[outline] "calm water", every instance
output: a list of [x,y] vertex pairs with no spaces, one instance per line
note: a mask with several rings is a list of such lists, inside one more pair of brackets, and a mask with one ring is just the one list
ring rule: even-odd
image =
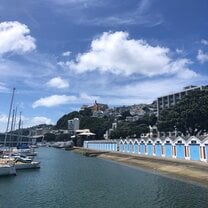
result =
[[0,178],[0,208],[41,208],[45,207],[52,208],[113,208],[166,208],[170,207],[175,208],[191,208],[196,207],[203,208],[208,208],[208,189],[194,185],[163,177],[118,164],[96,158],[90,158],[62,150],[50,148],[38,148],[39,155],[38,158],[42,163],[41,170],[24,171],[20,171],[16,177],[6,177]]

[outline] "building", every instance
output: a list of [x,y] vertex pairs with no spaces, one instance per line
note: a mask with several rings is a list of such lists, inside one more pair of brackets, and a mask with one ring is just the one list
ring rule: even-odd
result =
[[77,146],[82,147],[85,140],[95,140],[96,134],[95,134],[91,132],[90,133],[90,129],[80,129],[75,131],[73,136],[71,136],[72,139],[75,146]]
[[185,96],[192,91],[199,90],[201,90],[207,88],[208,86],[191,86],[193,85],[185,87],[184,87],[182,91],[163,96],[157,98],[157,115],[158,117],[160,113],[163,109],[168,108],[175,105],[177,103]]
[[154,138],[146,137],[137,138],[137,139],[130,138],[114,140],[84,140],[84,148],[106,151],[116,151],[122,153],[134,155],[144,155],[152,157],[165,158],[169,159],[170,158],[184,160],[200,161],[204,162],[208,162],[208,135],[204,135],[199,137],[193,136],[184,137],[182,136],[172,137],[166,136],[168,137],[158,137]]
[[75,118],[71,120],[68,120],[68,129],[70,134],[75,134],[73,133],[77,131],[75,130],[79,130],[79,127],[80,123],[79,118]]
[[108,111],[108,106],[107,104],[97,103],[96,99],[93,105],[85,105],[81,106],[80,110],[82,110],[80,111],[86,110],[86,109],[91,111],[93,117],[101,117],[101,119],[104,115],[104,113],[107,109]]

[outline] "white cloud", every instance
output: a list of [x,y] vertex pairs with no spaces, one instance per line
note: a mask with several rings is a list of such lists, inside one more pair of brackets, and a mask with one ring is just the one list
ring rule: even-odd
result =
[[62,89],[70,87],[69,86],[69,84],[67,80],[63,79],[60,77],[55,77],[53,78],[47,82],[47,86],[54,88]]
[[204,39],[202,39],[201,42],[202,44],[207,45],[208,45],[208,41]]
[[1,22],[0,25],[0,55],[2,55],[6,53],[12,52],[20,54],[32,51],[33,50],[36,48],[35,41],[35,40],[32,36],[28,35],[30,34],[30,30],[29,29],[26,25],[16,21],[12,21],[14,22]]
[[52,120],[49,118],[42,116],[35,116],[37,117],[27,118],[26,118],[22,120],[26,122],[23,123],[25,123],[24,125],[28,127],[29,126],[33,126],[41,124],[49,124],[47,125],[52,124],[54,124]]
[[8,91],[8,89],[5,84],[5,83],[0,82],[0,92],[4,92]]
[[97,100],[101,97],[97,96],[89,95],[86,93],[80,93],[80,95],[79,96],[59,95],[52,95],[47,97],[41,98],[34,102],[32,105],[33,108],[42,107],[52,107],[69,104],[80,104],[88,101],[93,102],[95,101],[93,100]]
[[[77,22],[83,24],[95,25],[104,26],[104,27],[109,26],[114,27],[120,25],[141,25],[149,27],[153,27],[159,25],[163,23],[163,19],[161,13],[154,9],[151,9],[155,6],[153,4],[154,2],[150,0],[139,0],[137,4],[133,9],[127,9],[122,12],[118,13],[109,13],[109,15],[101,16],[97,15],[96,17],[89,17],[85,15],[82,16],[77,18],[76,19]],[[104,2],[109,6],[113,2],[103,1]],[[97,6],[97,1],[96,4]]]
[[58,63],[63,66],[68,67],[78,73],[82,73],[97,70],[101,72],[108,72],[119,75],[127,75],[138,74],[150,77],[161,75],[176,75],[181,77],[191,78],[197,75],[195,72],[188,68],[188,66],[191,62],[187,59],[180,59],[174,60],[169,56],[170,49],[158,46],[152,46],[145,41],[141,40],[130,39],[128,32],[117,32],[113,33],[109,32],[104,32],[100,37],[95,39],[92,41],[90,50],[82,54],[77,54],[76,60],[63,63]]
[[81,98],[79,99],[86,101],[84,100],[88,101],[92,101],[100,99],[99,98],[99,96],[95,96],[89,95],[86,93],[81,93],[79,98]]
[[197,60],[202,64],[208,61],[208,53],[204,53],[202,50],[198,50]]
[[183,54],[183,50],[182,49],[178,49],[177,47],[176,52],[178,54]]
[[171,78],[155,79],[141,80],[137,82],[131,83],[133,82],[126,82],[126,84],[121,85],[111,86],[111,90],[107,90],[102,92],[100,92],[99,96],[101,97],[101,101],[110,105],[128,105],[142,103],[151,103],[158,97],[172,93],[180,91],[186,86],[190,85],[194,85],[199,86],[207,83],[207,77],[203,76],[199,76],[195,79],[180,79],[176,77]]
[[71,55],[71,51],[66,51],[62,53],[62,56],[67,57],[69,57]]
[[75,96],[59,95],[52,95],[52,96],[41,98],[33,103],[32,107],[35,108],[43,106],[44,107],[52,107],[61,105],[68,104],[71,102],[73,102],[77,100],[77,97]]
[[[49,118],[42,116],[28,117],[22,116],[23,126],[25,128],[41,124],[54,124],[54,122]],[[5,132],[8,119],[8,116],[4,114],[0,114],[0,132]],[[17,125],[16,123],[16,127],[17,129]],[[10,123],[11,125],[11,120]]]

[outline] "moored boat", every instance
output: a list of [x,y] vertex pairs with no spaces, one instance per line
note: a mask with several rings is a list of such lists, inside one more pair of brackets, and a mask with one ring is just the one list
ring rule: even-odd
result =
[[17,170],[32,169],[36,169],[40,168],[40,162],[33,161],[31,162],[23,162],[17,161],[15,164],[16,171]]
[[16,175],[16,169],[14,164],[0,164],[0,176],[3,176]]

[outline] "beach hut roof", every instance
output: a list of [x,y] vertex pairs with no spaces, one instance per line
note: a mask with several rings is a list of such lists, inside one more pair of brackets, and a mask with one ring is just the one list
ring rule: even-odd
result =
[[172,141],[175,143],[178,143],[178,141],[183,141],[181,142],[186,143],[186,139],[187,141],[186,137],[182,136],[179,136],[175,138],[176,139]]
[[198,143],[201,143],[201,139],[200,141],[199,137],[194,136],[190,136],[187,140],[188,143],[192,143],[190,142],[195,141]]
[[158,142],[160,143],[164,142],[160,139],[162,138],[154,138],[154,143],[158,143]]
[[134,145],[136,143],[139,143],[139,139],[135,139],[134,141]]
[[205,138],[202,140],[203,145],[204,144],[208,144],[208,135],[203,137]]

